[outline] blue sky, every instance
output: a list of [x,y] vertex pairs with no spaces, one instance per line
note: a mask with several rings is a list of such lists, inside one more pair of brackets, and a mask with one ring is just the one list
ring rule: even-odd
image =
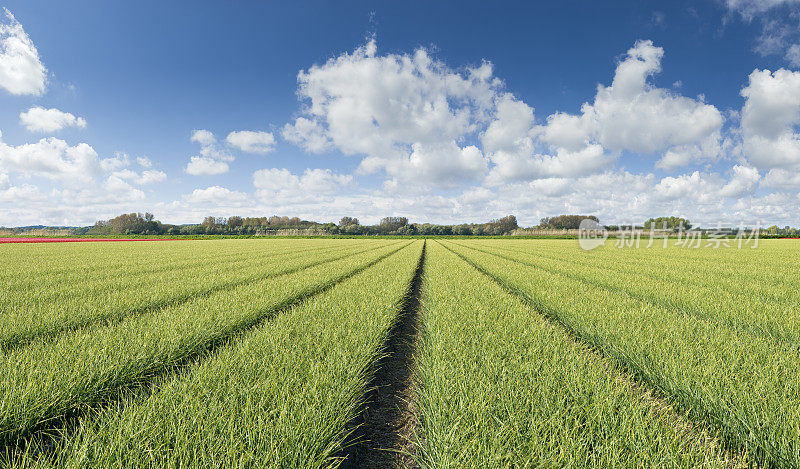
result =
[[703,2],[234,2],[68,2],[27,0],[0,2],[6,10],[0,26],[0,225],[54,224],[83,225],[128,211],[151,211],[165,223],[198,222],[204,215],[289,215],[330,222],[348,214],[369,223],[388,215],[406,215],[413,221],[452,223],[485,220],[514,212],[525,226],[560,213],[593,213],[606,223],[639,222],[651,216],[680,215],[705,224],[800,224],[800,72],[800,2],[793,0],[711,0]]

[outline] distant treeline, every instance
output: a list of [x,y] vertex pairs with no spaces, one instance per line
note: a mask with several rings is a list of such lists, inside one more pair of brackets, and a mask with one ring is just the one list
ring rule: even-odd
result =
[[[599,223],[598,217],[590,215],[564,215],[542,218],[538,226],[519,228],[515,215],[510,215],[484,223],[445,225],[425,223],[412,223],[405,217],[385,217],[376,225],[363,225],[355,217],[343,217],[336,223],[321,223],[288,216],[252,217],[233,216],[226,218],[208,216],[199,224],[174,225],[160,222],[150,213],[129,213],[107,220],[102,220],[89,227],[56,227],[36,226],[12,228],[0,228],[0,234],[11,235],[78,235],[101,236],[124,235],[165,235],[178,236],[223,235],[245,236],[258,235],[355,235],[374,236],[378,235],[467,236],[500,236],[512,234],[525,234],[525,230],[534,230],[539,234],[550,231],[577,230],[582,220],[589,219]],[[693,229],[692,225],[688,219],[670,216],[649,219],[632,227],[646,231],[657,230],[679,231]],[[762,235],[800,237],[800,230],[787,226],[783,228],[774,225],[761,229]],[[632,225],[604,225],[610,231],[630,229]],[[735,226],[727,230],[736,230]]]
[[480,224],[440,225],[425,223],[410,223],[406,217],[384,217],[377,225],[362,225],[356,217],[344,217],[337,223],[320,223],[301,219],[297,217],[276,216],[266,217],[247,217],[233,216],[226,218],[208,216],[198,225],[171,225],[155,220],[152,213],[131,213],[121,215],[113,219],[98,221],[94,226],[79,234],[98,235],[131,234],[156,235],[250,235],[295,234],[364,235],[457,235],[465,236],[476,235],[489,235],[494,236],[508,234],[518,228],[516,217],[512,215]]

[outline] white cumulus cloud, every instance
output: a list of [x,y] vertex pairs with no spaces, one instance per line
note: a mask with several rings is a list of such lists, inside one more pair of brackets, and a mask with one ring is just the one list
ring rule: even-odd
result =
[[103,183],[104,195],[105,193],[109,199],[119,201],[124,200],[128,201],[141,200],[145,199],[145,195],[143,191],[132,186],[129,182],[112,173]]
[[662,155],[658,166],[668,171],[695,161],[713,160],[719,157],[721,152],[721,131],[724,120],[718,109],[699,100],[679,95],[670,90],[656,87],[649,82],[650,77],[661,71],[661,61],[665,51],[650,41],[637,41],[618,65],[611,86],[599,85],[593,104],[586,103],[582,106],[580,116],[558,113],[551,115],[543,129],[542,139],[553,147],[574,151],[590,142],[614,152],[628,151],[646,155]]
[[286,169],[276,168],[266,168],[253,173],[253,184],[257,189],[258,198],[267,199],[279,198],[284,199],[303,199],[310,195],[333,194],[352,184],[353,179],[352,175],[344,175],[335,173],[328,169],[306,169],[304,173],[299,176]]
[[183,197],[187,202],[195,204],[207,204],[215,206],[240,206],[246,203],[248,199],[247,194],[237,191],[233,191],[227,188],[215,185],[204,189],[196,189],[190,194]]
[[731,169],[732,175],[730,181],[725,184],[720,190],[720,194],[725,197],[740,197],[746,194],[753,192],[761,179],[758,170],[754,168],[742,165],[736,165]]
[[244,152],[251,153],[259,153],[264,154],[274,150],[275,138],[273,134],[269,132],[259,131],[235,131],[228,134],[226,141],[228,144]]
[[800,172],[796,171],[791,171],[779,168],[775,168],[768,171],[761,182],[761,186],[773,188],[788,189],[795,189],[800,188]]
[[47,70],[41,61],[37,50],[33,42],[16,19],[9,10],[4,9],[5,20],[0,16],[0,87],[14,95],[41,95],[45,90],[47,82]]
[[9,170],[61,180],[65,182],[75,182],[88,181],[101,172],[102,166],[97,154],[93,148],[84,142],[72,147],[63,140],[51,137],[43,139],[36,143],[25,144],[17,146],[8,145],[0,141],[0,167]]
[[[584,133],[575,129],[567,129],[571,124],[562,125],[558,123],[556,132],[564,137],[558,145],[551,145],[552,152],[546,149],[540,141],[544,129],[535,125],[533,108],[509,94],[504,94],[497,99],[494,119],[480,137],[484,149],[494,165],[486,179],[486,183],[492,186],[540,178],[561,177],[578,177],[598,172],[613,162],[615,158],[604,151],[601,145],[590,143]],[[568,122],[572,116],[560,114],[552,120]]]
[[190,139],[193,142],[199,143],[203,146],[210,146],[216,144],[216,139],[212,132],[204,129],[194,130]]
[[576,178],[599,173],[609,168],[623,151],[658,156],[657,167],[670,170],[696,162],[714,160],[722,156],[721,132],[724,119],[716,108],[699,100],[677,95],[672,91],[655,87],[649,81],[650,77],[661,70],[663,50],[649,41],[637,41],[618,65],[611,86],[599,85],[593,102],[584,104],[579,115],[560,112],[550,114],[543,125],[536,125],[533,107],[507,93],[498,95],[493,119],[481,136],[483,147],[492,164],[486,183],[492,186],[541,178]]
[[313,153],[322,153],[332,148],[332,143],[328,137],[324,128],[316,120],[312,120],[304,117],[299,117],[292,123],[287,123],[282,130],[282,134],[283,138],[301,147],[308,152]]
[[13,186],[9,184],[4,186],[1,175],[0,176],[0,202],[5,203],[12,203],[18,205],[23,203],[40,202],[46,197],[39,191],[38,187],[29,184],[25,184],[20,186]]
[[486,171],[486,164],[479,150],[457,144],[464,136],[476,131],[481,122],[485,122],[492,107],[495,91],[500,85],[488,63],[459,72],[432,58],[426,50],[420,48],[412,54],[390,54],[379,57],[375,42],[371,41],[362,47],[300,72],[298,95],[307,105],[302,116],[284,127],[282,136],[312,152],[320,152],[335,148],[347,155],[363,155],[361,172],[368,173],[383,171],[391,178],[434,186],[451,186],[455,178],[472,179]]
[[219,146],[215,137],[212,132],[203,129],[193,131],[190,141],[201,144],[200,156],[191,156],[190,160],[185,169],[186,173],[193,175],[217,175],[229,172],[229,166],[227,163],[234,161],[234,157],[224,149]]
[[112,176],[140,185],[152,184],[165,181],[167,177],[166,173],[158,170],[146,170],[140,173],[127,169],[113,172]]
[[100,163],[102,169],[107,172],[111,172],[130,166],[130,160],[127,154],[121,152],[117,152],[114,157],[106,158],[101,160]]
[[185,169],[186,173],[197,176],[204,175],[217,175],[227,173],[229,170],[229,165],[225,162],[216,160],[212,158],[208,158],[200,156],[192,156]]
[[47,109],[40,107],[33,107],[26,111],[19,114],[20,124],[24,126],[28,131],[48,133],[55,132],[67,127],[86,128],[86,122],[83,118],[74,116],[73,114],[61,111],[53,108]]
[[750,74],[748,85],[740,91],[745,100],[741,119],[742,151],[747,160],[759,169],[779,168],[790,169],[800,169],[800,135],[795,131],[795,127],[800,124],[800,72],[779,69],[774,72],[767,70],[755,70]]
[[716,185],[709,179],[708,175],[703,174],[698,171],[694,171],[693,173],[680,175],[675,177],[669,176],[662,179],[655,187],[655,191],[657,196],[664,199],[679,199],[686,200],[693,199],[700,202],[700,198],[707,197],[710,192],[709,188]]

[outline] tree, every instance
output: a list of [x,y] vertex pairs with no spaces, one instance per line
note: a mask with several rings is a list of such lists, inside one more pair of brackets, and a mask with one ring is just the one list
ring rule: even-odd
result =
[[472,229],[469,225],[465,224],[460,224],[462,225],[454,225],[452,231],[454,235],[468,236],[473,234]]
[[509,233],[518,228],[516,217],[513,215],[509,215],[499,219],[489,221],[493,230],[496,234],[505,234]]
[[381,232],[387,233],[396,231],[400,228],[408,224],[408,219],[405,217],[386,217],[381,220],[379,225]]
[[651,218],[644,223],[644,228],[647,230],[652,229],[656,230],[661,229],[665,229],[674,231],[678,231],[681,229],[688,230],[692,228],[692,224],[686,219],[672,216],[668,217],[664,216],[663,217]]
[[160,234],[166,231],[166,228],[158,221],[154,219],[154,215],[148,212],[143,215],[142,213],[135,213],[123,214],[106,221],[98,221],[88,232],[95,234]]
[[359,225],[359,221],[357,218],[345,216],[340,219],[338,226],[341,228],[345,228],[351,225]]
[[200,226],[204,230],[206,234],[215,234],[219,233],[222,229],[226,222],[225,218],[216,218],[212,216],[206,216]]
[[366,229],[366,228],[358,224],[350,224],[344,228],[344,233],[350,235],[360,235],[367,234]]
[[416,234],[416,230],[414,225],[405,225],[396,230],[399,235],[412,235]]
[[268,219],[265,217],[246,217],[243,222],[243,226],[252,229],[251,231],[262,227],[268,225]]
[[540,226],[544,228],[559,229],[579,229],[581,221],[585,219],[590,219],[599,223],[599,219],[595,216],[577,215],[559,215],[559,216],[541,219]]
[[243,218],[239,216],[232,216],[227,219],[227,224],[230,229],[235,229],[239,227],[243,226],[244,222]]

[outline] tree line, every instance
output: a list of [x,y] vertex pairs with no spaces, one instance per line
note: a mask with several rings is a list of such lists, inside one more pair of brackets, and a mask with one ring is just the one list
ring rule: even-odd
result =
[[[377,224],[371,225],[360,224],[358,218],[346,216],[341,218],[338,223],[322,223],[285,216],[245,217],[237,216],[223,217],[207,216],[199,224],[173,225],[156,220],[152,213],[127,213],[108,220],[101,220],[91,227],[70,229],[76,234],[101,235],[240,235],[301,234],[356,235],[373,236],[379,235],[482,236],[509,235],[519,228],[515,215],[510,215],[483,223],[469,223],[449,225],[410,222],[407,217],[393,216],[382,218]],[[540,219],[539,225],[526,228],[537,230],[571,230],[578,229],[582,220],[589,219],[599,223],[599,219],[592,215],[559,215]],[[652,229],[675,231],[692,229],[693,225],[688,219],[671,216],[649,218],[643,224],[632,227],[648,231]],[[763,230],[764,234],[788,236],[800,236],[800,229],[772,226]],[[631,229],[632,225],[604,225],[607,230]]]
[[297,217],[276,216],[266,217],[245,217],[237,216],[223,217],[207,216],[198,224],[176,225],[163,223],[155,219],[152,213],[129,213],[107,220],[100,221],[80,234],[101,235],[135,234],[140,235],[264,235],[290,231],[337,235],[458,235],[466,236],[506,235],[518,228],[516,216],[510,215],[484,223],[476,223],[453,225],[441,225],[426,223],[410,223],[407,217],[392,216],[381,219],[379,223],[374,225],[362,225],[356,217],[342,217],[338,223],[320,223],[301,219]]

